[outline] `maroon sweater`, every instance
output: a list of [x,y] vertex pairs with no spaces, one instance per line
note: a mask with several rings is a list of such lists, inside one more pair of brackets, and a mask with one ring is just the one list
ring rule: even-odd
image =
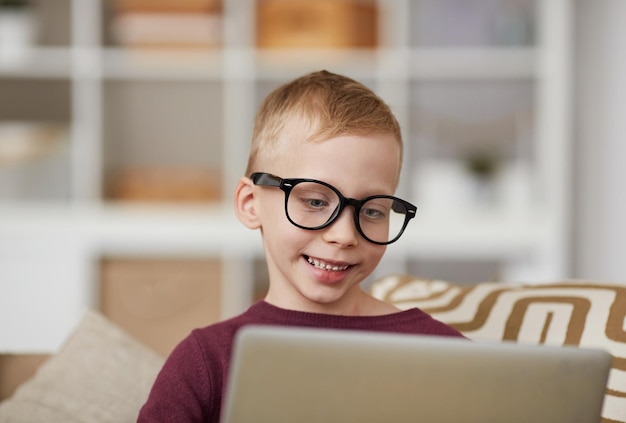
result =
[[327,328],[447,336],[462,336],[458,331],[438,321],[416,308],[392,314],[379,316],[341,316],[303,312],[281,309],[261,300],[239,316],[204,328],[195,330],[179,344],[167,359],[154,384],[147,401],[139,412],[138,422],[219,422],[221,407],[227,379],[234,336],[241,327],[251,324]]

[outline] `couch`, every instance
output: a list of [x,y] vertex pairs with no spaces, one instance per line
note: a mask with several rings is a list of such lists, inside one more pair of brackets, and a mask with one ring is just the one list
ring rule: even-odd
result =
[[[398,275],[376,280],[371,287],[372,294],[403,309],[416,306],[455,327],[471,339],[478,340],[560,345],[564,344],[607,349],[615,358],[606,392],[603,413],[603,423],[626,422],[626,285],[577,281],[564,281],[538,285],[488,282],[469,285],[459,285],[439,280],[425,280],[405,275]],[[96,311],[89,310],[61,350],[42,364],[33,377],[22,384],[11,397],[0,404],[0,423],[56,422],[113,423],[134,422],[139,409],[165,359],[143,345]]]

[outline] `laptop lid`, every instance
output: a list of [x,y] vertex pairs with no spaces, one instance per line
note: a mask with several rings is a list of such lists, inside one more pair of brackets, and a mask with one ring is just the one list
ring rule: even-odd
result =
[[606,351],[568,347],[529,346],[516,344],[472,342],[464,339],[335,330],[269,327],[248,327],[241,330],[236,339],[222,419],[224,423],[322,422],[327,423],[405,422],[524,423],[587,423],[600,422],[601,410],[612,357]]

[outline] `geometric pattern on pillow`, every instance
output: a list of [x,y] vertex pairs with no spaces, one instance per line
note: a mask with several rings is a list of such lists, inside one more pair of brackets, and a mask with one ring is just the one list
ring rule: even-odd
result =
[[152,385],[164,361],[163,357],[144,346],[99,313],[88,311],[59,352],[43,363],[32,378],[21,385],[10,399],[0,403],[0,423],[62,422],[67,423],[116,423],[135,422],[140,408],[147,398]]
[[471,339],[489,341],[508,341],[531,344],[568,345],[605,349],[613,355],[613,363],[607,387],[602,414],[604,422],[626,422],[626,285],[610,284],[577,280],[535,284],[496,282],[487,282],[470,285],[460,285],[438,280],[426,280],[404,275],[398,275],[384,278],[374,282],[371,289],[373,295],[402,309],[417,307],[455,328]]

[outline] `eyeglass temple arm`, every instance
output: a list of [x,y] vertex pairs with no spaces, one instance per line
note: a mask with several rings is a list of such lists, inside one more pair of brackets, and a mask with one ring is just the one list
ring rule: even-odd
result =
[[415,214],[415,210],[411,208],[409,208],[404,204],[400,201],[394,200],[392,204],[392,208],[395,212],[408,215],[412,218]]
[[252,173],[250,177],[255,185],[260,185],[269,186],[280,187],[282,179],[274,175],[266,173],[256,172],[258,173]]

